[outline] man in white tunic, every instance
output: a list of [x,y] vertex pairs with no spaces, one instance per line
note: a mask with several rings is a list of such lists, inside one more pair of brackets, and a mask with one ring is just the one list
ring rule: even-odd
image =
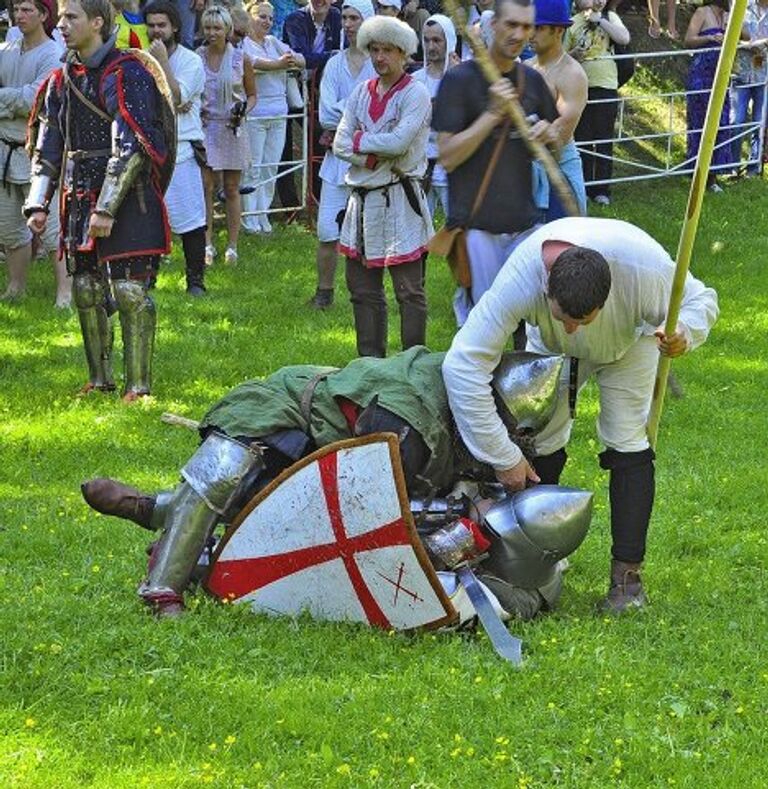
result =
[[[319,103],[319,121],[324,130],[324,139],[329,146],[341,119],[347,99],[357,85],[374,77],[376,73],[367,54],[357,46],[357,34],[363,22],[375,14],[371,0],[346,0],[342,7],[342,24],[343,34],[350,46],[331,57],[324,68],[320,86]],[[334,286],[338,255],[337,245],[340,234],[339,216],[344,214],[349,195],[349,189],[344,182],[350,164],[338,158],[329,147],[326,151],[319,173],[323,183],[321,191],[317,222],[318,244],[316,260],[318,278],[316,292],[309,304],[316,309],[327,309],[333,304]]]
[[148,33],[151,42],[149,52],[157,59],[166,75],[175,102],[178,134],[176,162],[173,175],[165,196],[165,200],[172,231],[180,236],[185,257],[187,293],[195,297],[203,295],[206,290],[204,283],[206,214],[202,172],[198,157],[202,156],[204,135],[200,114],[205,78],[203,63],[199,55],[180,44],[182,22],[176,5],[168,0],[157,0],[145,8],[145,16]]
[[408,25],[395,18],[376,16],[364,22],[358,34],[358,46],[369,53],[378,77],[358,86],[348,100],[334,142],[334,153],[351,164],[345,180],[352,190],[340,236],[340,252],[346,256],[346,279],[353,306],[359,355],[385,357],[387,348],[387,307],[383,282],[383,268],[389,268],[401,314],[401,339],[403,350],[425,342],[427,309],[424,288],[424,263],[432,225],[421,183],[427,164],[426,149],[431,111],[430,98],[425,86],[405,73],[406,60],[417,48],[416,34]]
[[[655,488],[653,459],[645,428],[660,351],[673,358],[703,343],[718,315],[717,294],[689,274],[686,281],[677,332],[666,337],[663,330],[675,267],[667,252],[644,231],[618,219],[562,218],[537,230],[517,247],[456,336],[444,362],[443,372],[451,409],[468,450],[480,461],[492,465],[499,481],[511,490],[520,490],[530,482],[556,483],[564,466],[578,389],[593,375],[599,389],[600,409],[596,430],[605,449],[600,455],[600,466],[609,470],[613,562],[608,596],[601,607],[606,611],[617,612],[646,603],[639,572],[643,560]],[[489,383],[504,347],[521,319],[527,322],[529,351],[566,354],[571,362],[564,369],[561,398],[552,421],[536,438],[533,467],[527,462],[498,417]]]
[[[0,171],[2,178],[0,205],[0,244],[5,248],[10,280],[2,299],[16,299],[25,292],[32,251],[32,236],[21,211],[31,180],[30,160],[24,148],[29,115],[39,86],[52,70],[59,66],[63,47],[51,38],[56,20],[55,5],[51,6],[49,0],[23,0],[14,5],[20,36],[0,46]],[[71,300],[71,281],[67,275],[65,263],[56,254],[59,226],[57,202],[53,201],[46,231],[40,240],[45,250],[52,253],[57,285],[56,307],[69,307]]]
[[[414,79],[422,82],[427,88],[434,103],[441,82],[448,69],[460,62],[456,53],[457,37],[453,23],[446,15],[436,14],[431,16],[425,21],[422,32],[422,46],[424,54],[424,67],[414,73]],[[431,130],[427,147],[428,165],[427,178],[429,185],[426,190],[429,209],[433,217],[438,200],[441,204],[444,214],[448,214],[448,174],[438,160],[439,153],[437,139],[437,132]]]

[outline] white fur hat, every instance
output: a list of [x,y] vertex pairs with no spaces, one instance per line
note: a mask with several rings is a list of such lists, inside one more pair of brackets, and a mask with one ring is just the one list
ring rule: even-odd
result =
[[379,15],[365,20],[358,31],[357,40],[357,46],[365,52],[373,42],[393,45],[409,56],[415,53],[418,47],[418,40],[416,34],[410,26],[397,18]]

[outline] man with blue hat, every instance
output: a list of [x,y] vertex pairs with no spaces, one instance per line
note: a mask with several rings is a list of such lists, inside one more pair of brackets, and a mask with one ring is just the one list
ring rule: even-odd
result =
[[[581,65],[564,50],[563,41],[565,29],[571,25],[570,9],[568,0],[536,0],[535,31],[531,40],[537,56],[528,63],[544,77],[555,99],[559,116],[552,124],[560,143],[559,163],[563,173],[571,187],[581,213],[586,215],[586,194],[580,155],[574,140],[574,132],[586,104],[588,87],[587,77]],[[555,192],[549,188],[549,182],[543,167],[539,162],[534,162],[534,195],[537,206],[542,210],[545,222],[564,217],[566,213]]]

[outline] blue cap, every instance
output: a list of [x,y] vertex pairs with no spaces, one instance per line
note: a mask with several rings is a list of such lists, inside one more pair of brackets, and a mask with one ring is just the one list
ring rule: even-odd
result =
[[569,0],[535,0],[535,26],[549,25],[566,27],[572,25]]

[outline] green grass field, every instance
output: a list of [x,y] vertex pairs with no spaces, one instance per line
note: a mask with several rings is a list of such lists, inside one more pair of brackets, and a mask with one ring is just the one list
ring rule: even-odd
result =
[[[705,347],[673,364],[686,397],[668,402],[662,421],[657,464],[658,491],[645,578],[653,602],[645,612],[613,620],[594,616],[593,605],[606,589],[608,557],[607,479],[596,463],[594,391],[584,396],[563,482],[595,489],[597,506],[591,534],[573,557],[560,609],[554,615],[512,629],[525,640],[525,667],[515,671],[496,657],[484,635],[394,635],[360,627],[259,618],[241,608],[217,605],[199,592],[182,620],[155,623],[134,596],[145,567],[146,534],[129,524],[93,514],[80,498],[79,482],[97,475],[116,476],[150,490],[168,487],[197,444],[195,434],[159,422],[164,410],[198,419],[211,401],[238,382],[295,362],[343,364],[355,354],[351,311],[339,276],[337,305],[325,314],[304,307],[313,287],[314,237],[299,226],[278,229],[271,241],[243,239],[239,267],[209,270],[210,296],[193,302],[184,295],[179,251],[163,270],[155,295],[159,314],[154,397],[128,408],[115,396],[73,397],[86,378],[77,317],[52,310],[52,272],[36,265],[26,302],[0,305],[0,733],[0,786],[7,787],[336,787],[765,787],[768,695],[766,540],[766,399],[768,355],[768,239],[764,182],[744,181],[706,199],[692,268],[720,293],[722,316]],[[688,191],[682,181],[619,188],[609,214],[639,223],[674,253]],[[450,280],[442,262],[431,261],[428,276],[430,306],[429,345],[445,350],[453,333]],[[396,317],[389,338],[392,353],[399,347]]]

